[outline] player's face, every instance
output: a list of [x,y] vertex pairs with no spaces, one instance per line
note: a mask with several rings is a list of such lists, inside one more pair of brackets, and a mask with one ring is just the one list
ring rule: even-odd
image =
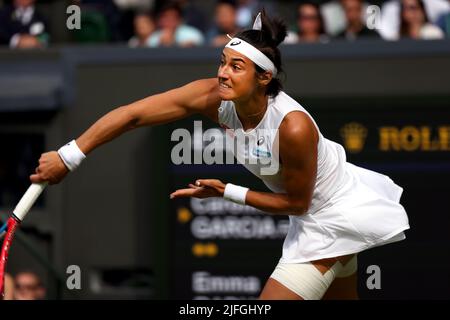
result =
[[222,53],[218,71],[219,91],[222,100],[231,100],[235,101],[246,100],[255,93],[258,83],[257,83],[255,66],[253,62],[243,55],[229,48],[225,48]]

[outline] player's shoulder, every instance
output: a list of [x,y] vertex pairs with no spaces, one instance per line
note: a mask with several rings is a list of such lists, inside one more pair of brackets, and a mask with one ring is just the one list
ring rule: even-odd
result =
[[280,92],[278,96],[278,104],[284,115],[279,127],[280,133],[280,138],[285,140],[294,142],[307,137],[315,137],[317,132],[314,122],[310,115],[308,113],[299,103],[284,92]]
[[286,114],[283,120],[280,125],[280,133],[287,138],[293,138],[297,137],[301,135],[309,134],[314,131],[314,125],[310,117],[306,113],[299,110],[294,110]]
[[300,104],[300,103],[291,97],[286,93],[284,91],[280,91],[276,96],[271,98],[271,106],[283,117],[289,113],[293,111],[299,110],[301,111],[305,110]]
[[201,79],[195,80],[186,85],[191,89],[195,89],[203,91],[211,91],[218,90],[219,87],[217,78],[203,78],[205,79]]
[[214,121],[217,121],[218,117],[218,112],[217,110],[221,101],[219,93],[219,88],[217,78],[207,78],[193,81],[180,88],[178,92],[174,92],[180,102],[185,108],[194,112],[203,114],[209,117]]
[[288,105],[297,107],[300,106],[299,102],[297,101],[288,94],[285,92],[281,90],[273,99],[276,104],[283,105]]
[[309,127],[314,126],[313,122],[311,118],[307,112],[300,104],[300,103],[291,97],[283,91],[280,91],[273,99],[273,107],[279,111],[282,118],[280,125],[280,130],[286,131],[287,133],[291,132],[295,132]]
[[205,101],[213,102],[214,106],[219,100],[219,89],[218,82],[216,78],[206,78],[192,81],[186,84],[181,87],[176,88],[173,93],[181,103],[190,107],[197,107],[199,102],[202,107],[205,103]]
[[309,156],[318,140],[318,133],[310,117],[304,112],[297,110],[296,111],[288,113],[284,118],[279,128],[279,133],[280,153],[282,156],[291,155],[295,158],[298,159]]

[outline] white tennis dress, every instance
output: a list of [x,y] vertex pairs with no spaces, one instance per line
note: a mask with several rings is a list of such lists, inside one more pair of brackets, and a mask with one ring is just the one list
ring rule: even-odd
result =
[[[399,202],[403,189],[394,183],[389,177],[351,164],[347,162],[344,147],[323,137],[311,116],[300,104],[282,91],[274,98],[269,98],[267,111],[256,128],[244,132],[232,101],[222,101],[219,110],[219,122],[222,127],[232,129],[233,134],[241,134],[249,139],[250,144],[246,146],[238,143],[234,151],[237,159],[250,171],[261,179],[269,189],[276,193],[285,193],[283,186],[280,166],[276,156],[276,133],[284,117],[292,111],[300,111],[306,113],[315,124],[319,134],[316,182],[311,205],[307,213],[300,216],[289,215],[290,225],[283,246],[283,252],[280,262],[287,263],[299,263],[360,252],[369,248],[405,239],[404,230],[409,229],[408,217],[403,207]],[[271,167],[279,168],[270,174],[262,173],[262,169],[267,166],[267,160],[272,161]],[[265,160],[266,166],[256,161]]]

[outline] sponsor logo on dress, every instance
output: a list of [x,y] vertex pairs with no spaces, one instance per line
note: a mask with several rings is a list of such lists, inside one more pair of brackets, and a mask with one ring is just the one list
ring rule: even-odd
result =
[[258,158],[262,157],[269,158],[271,157],[271,152],[267,150],[265,150],[258,148],[254,148],[252,151],[253,156],[257,157]]

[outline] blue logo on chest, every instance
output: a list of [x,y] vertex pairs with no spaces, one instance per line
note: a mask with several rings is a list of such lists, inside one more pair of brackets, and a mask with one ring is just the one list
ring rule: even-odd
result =
[[270,151],[261,149],[262,148],[257,147],[252,150],[252,155],[258,158],[262,157],[269,158],[272,156]]

